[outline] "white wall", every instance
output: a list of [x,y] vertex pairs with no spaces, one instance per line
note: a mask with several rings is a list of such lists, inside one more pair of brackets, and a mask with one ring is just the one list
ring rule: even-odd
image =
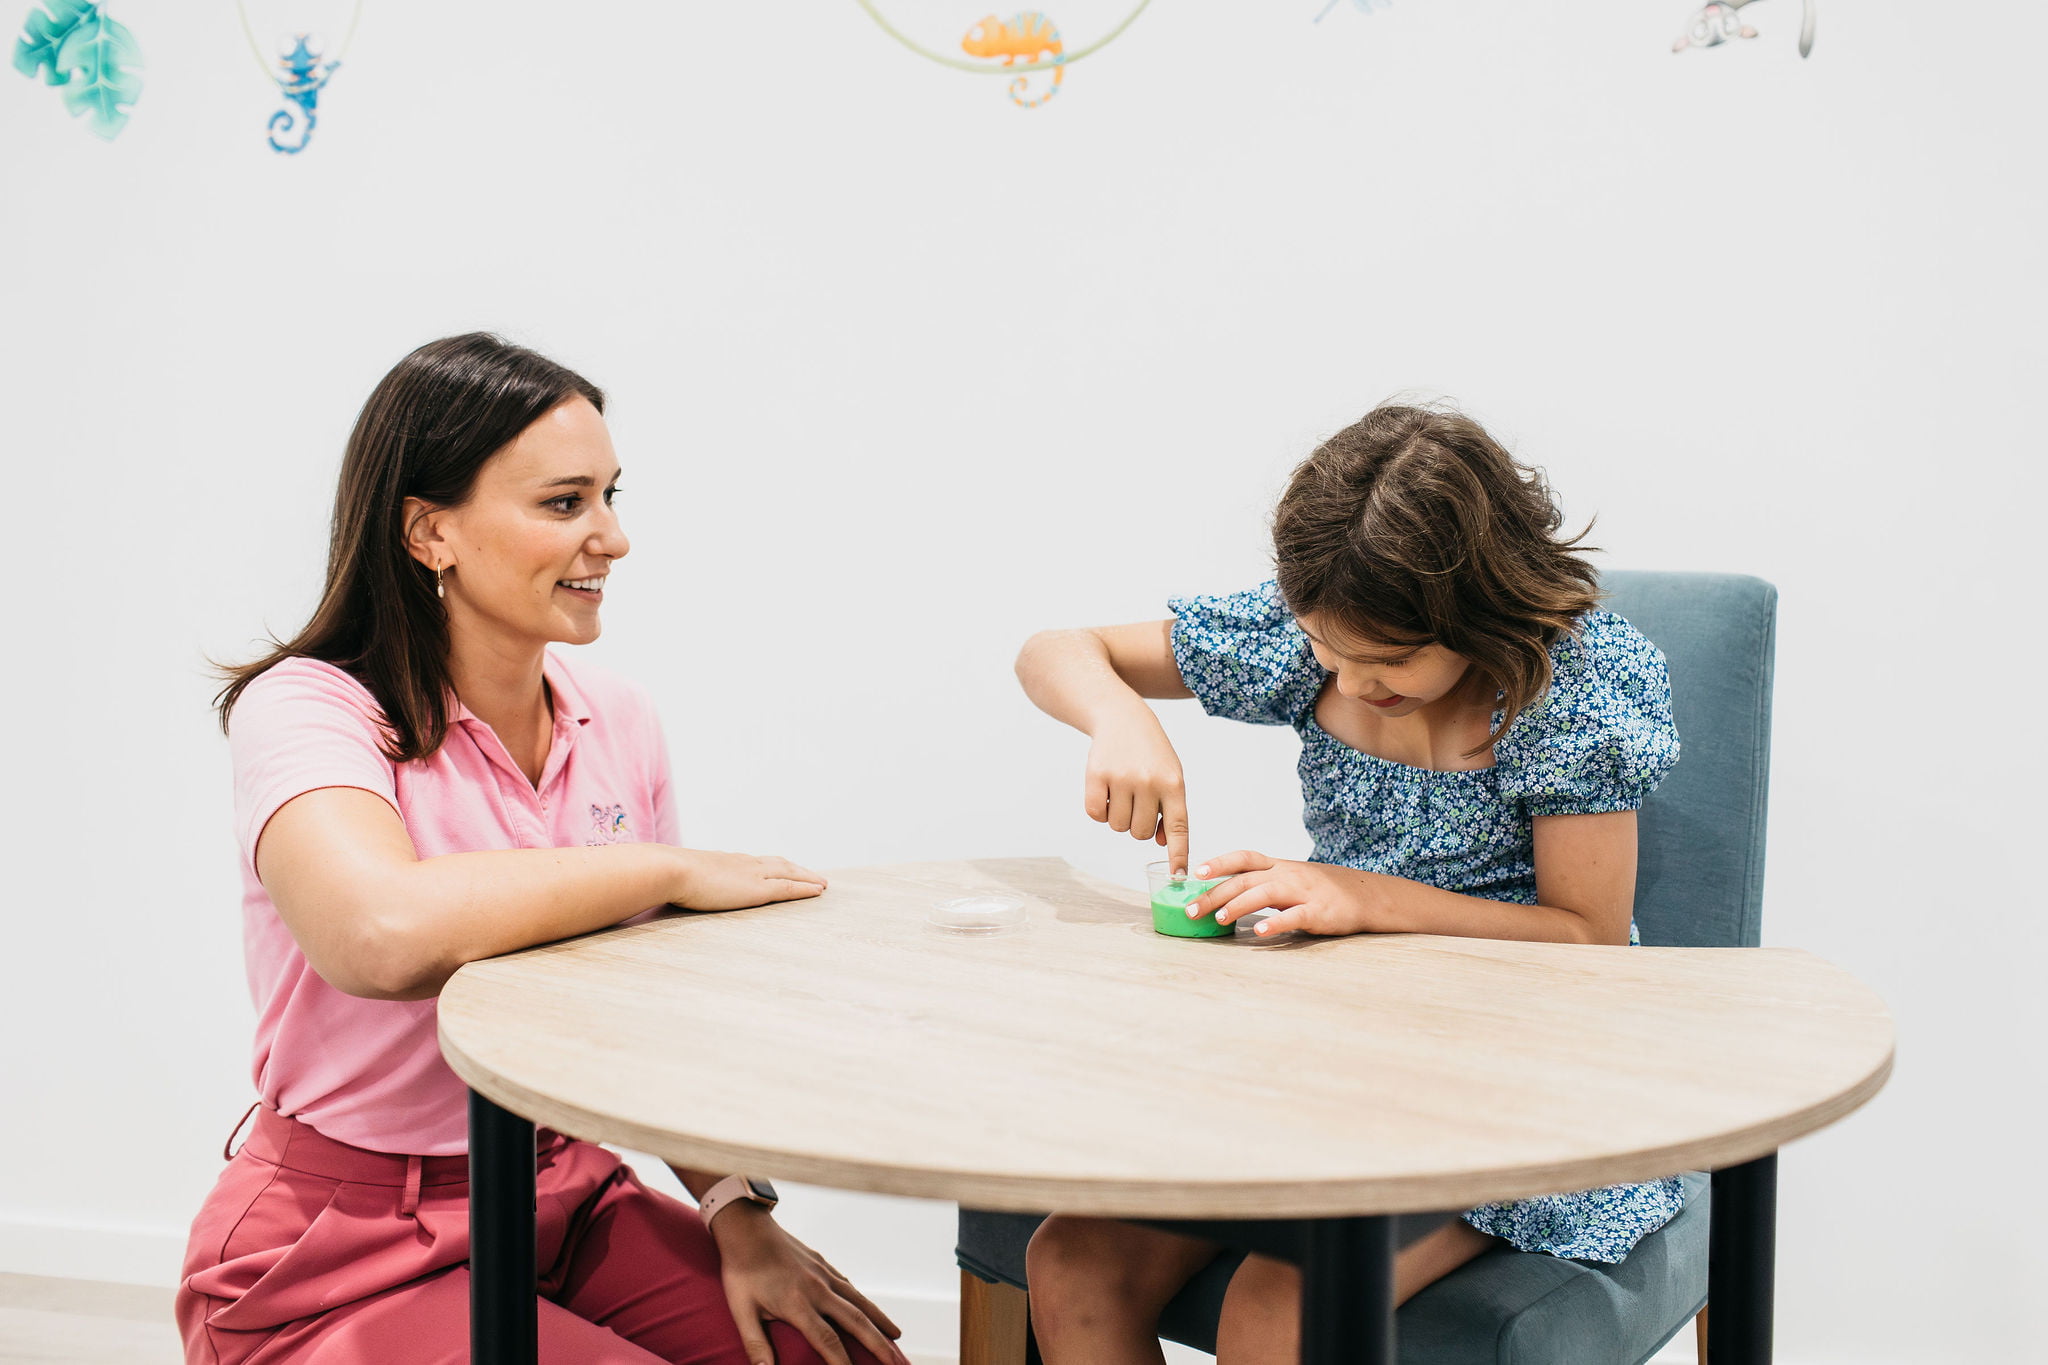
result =
[[[2038,6],[1825,5],[1815,57],[1799,62],[1792,0],[1751,10],[1763,39],[1706,53],[1667,53],[1691,0],[1561,5],[1425,0],[1309,23],[1322,0],[1158,4],[1039,112],[1011,109],[996,82],[918,62],[872,28],[854,5],[589,5],[371,5],[306,155],[277,158],[261,142],[270,102],[226,7],[122,7],[150,55],[149,86],[131,128],[105,146],[71,124],[48,89],[0,76],[6,554],[16,581],[7,659],[6,926],[0,1268],[164,1281],[249,1086],[227,773],[200,659],[297,626],[314,598],[339,446],[375,378],[420,341],[483,326],[543,348],[610,388],[634,544],[593,654],[651,684],[666,709],[691,840],[839,865],[928,856],[1047,852],[1128,879],[1143,855],[1078,816],[1080,741],[1029,710],[1007,665],[1032,628],[1158,615],[1167,592],[1234,588],[1264,571],[1264,515],[1290,463],[1379,398],[1411,386],[1455,395],[1551,476],[1616,565],[1753,571],[1783,590],[1766,941],[1815,949],[1871,981],[1898,1013],[1898,1076],[1869,1109],[1784,1154],[1780,1353],[1798,1362],[2019,1359],[2047,1261],[2027,1213],[2041,1075],[2039,816],[2037,375],[2044,360]],[[1301,850],[1289,737],[1180,714],[1201,845]],[[787,1213],[871,1289],[936,1307],[952,1292],[950,1208],[806,1192]],[[900,0],[888,8],[943,42],[979,10]],[[1054,14],[1071,35],[1101,27],[1121,0],[1075,0]]]

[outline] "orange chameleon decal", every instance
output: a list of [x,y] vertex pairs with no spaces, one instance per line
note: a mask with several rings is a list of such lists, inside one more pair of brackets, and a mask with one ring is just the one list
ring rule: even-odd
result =
[[[1050,60],[1056,64],[1064,61],[1064,48],[1057,29],[1046,15],[1035,11],[1023,11],[1004,21],[990,15],[974,25],[962,39],[961,46],[971,57],[1000,58],[1005,67],[1014,65],[1021,59],[1028,63]],[[1024,108],[1034,108],[1044,104],[1058,92],[1064,75],[1063,66],[1055,65],[1051,83],[1043,94],[1034,99],[1024,98],[1029,78],[1021,73],[1009,83],[1009,94],[1014,103]]]

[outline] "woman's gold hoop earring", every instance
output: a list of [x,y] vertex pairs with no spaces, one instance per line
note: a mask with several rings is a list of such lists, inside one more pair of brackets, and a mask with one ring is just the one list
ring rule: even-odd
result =
[[443,572],[440,568],[436,568],[435,572],[436,582],[436,593],[437,599],[445,599],[445,589],[442,577]]

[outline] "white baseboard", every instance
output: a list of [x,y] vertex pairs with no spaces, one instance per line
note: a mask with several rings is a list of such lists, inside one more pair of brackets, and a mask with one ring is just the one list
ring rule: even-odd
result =
[[958,1365],[959,1303],[957,1295],[925,1292],[891,1292],[885,1286],[866,1291],[876,1304],[903,1332],[899,1343],[916,1365]]
[[0,1272],[171,1288],[177,1285],[187,1237],[187,1228],[138,1225],[96,1224],[19,1215],[0,1216]]

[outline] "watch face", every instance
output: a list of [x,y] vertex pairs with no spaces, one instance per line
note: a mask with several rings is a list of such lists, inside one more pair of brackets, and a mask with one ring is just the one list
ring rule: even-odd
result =
[[779,1197],[772,1184],[766,1179],[746,1177],[745,1182],[752,1197],[757,1201],[772,1204],[779,1202]]

